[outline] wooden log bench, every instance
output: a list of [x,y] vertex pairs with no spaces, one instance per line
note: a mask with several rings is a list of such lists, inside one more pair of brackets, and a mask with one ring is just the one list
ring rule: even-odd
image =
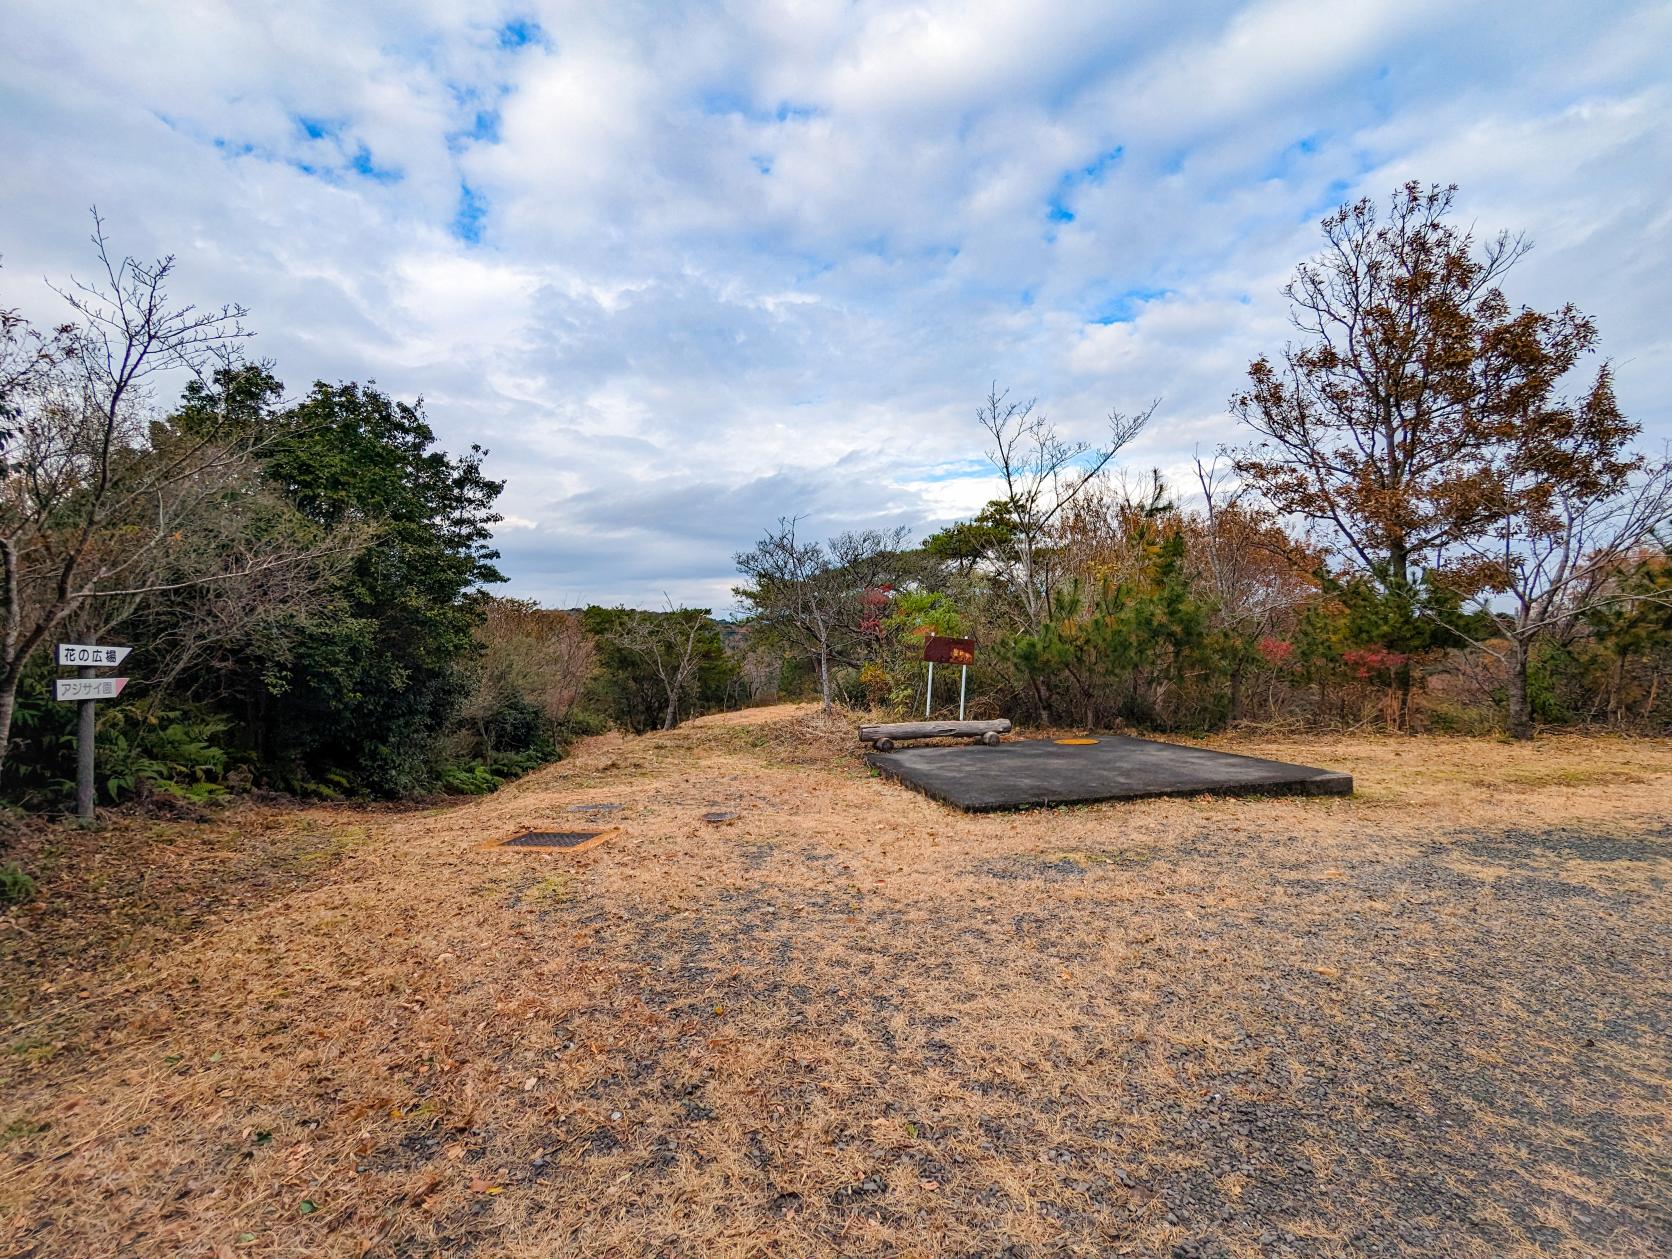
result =
[[876,750],[886,752],[893,750],[898,741],[939,738],[971,738],[989,746],[999,744],[1001,735],[1012,731],[1011,720],[1002,718],[993,720],[945,721],[930,721],[860,726],[859,741],[873,744]]

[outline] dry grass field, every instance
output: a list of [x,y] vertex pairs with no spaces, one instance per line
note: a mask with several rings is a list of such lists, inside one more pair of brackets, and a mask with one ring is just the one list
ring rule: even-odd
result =
[[[1177,800],[967,818],[875,778],[850,750],[851,729],[783,708],[701,722],[664,736],[591,739],[567,761],[483,800],[423,811],[240,807],[201,824],[123,821],[94,836],[59,830],[24,841],[48,870],[40,900],[0,920],[0,1256],[452,1256],[1661,1255],[1672,1251],[1672,897],[1672,745],[1599,739],[1246,739],[1216,745],[1352,771],[1353,799]],[[574,828],[592,803],[620,833],[580,856],[482,850],[482,842],[527,827]]]

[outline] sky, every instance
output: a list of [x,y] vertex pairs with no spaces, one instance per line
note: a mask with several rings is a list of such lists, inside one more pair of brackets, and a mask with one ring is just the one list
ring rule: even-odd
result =
[[0,300],[44,321],[62,316],[44,281],[89,272],[88,207],[97,205],[120,252],[177,256],[176,297],[249,306],[254,345],[296,396],[316,380],[367,380],[424,406],[444,448],[488,447],[487,472],[506,481],[497,536],[509,593],[549,603],[732,606],[733,555],[786,515],[812,535],[905,524],[918,536],[976,511],[994,490],[974,412],[993,382],[1039,404],[1065,436],[1095,441],[1111,412],[1161,405],[1122,461],[1185,482],[1192,458],[1244,440],[1226,407],[1256,355],[1279,352],[1289,334],[1282,283],[1318,246],[1318,219],[1344,200],[1386,197],[1407,179],[1460,185],[1457,218],[1483,235],[1510,228],[1536,243],[1505,284],[1512,301],[1547,308],[1571,301],[1597,319],[1623,404],[1653,449],[1672,436],[1672,5],[1648,3],[1088,3],[469,3],[459,0],[113,3],[7,0],[0,21]]

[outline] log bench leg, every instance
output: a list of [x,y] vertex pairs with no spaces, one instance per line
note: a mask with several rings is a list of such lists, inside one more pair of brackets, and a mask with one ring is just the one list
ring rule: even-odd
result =
[[893,751],[896,745],[893,739],[884,737],[875,741],[874,746],[877,751],[882,752],[889,752]]
[[995,732],[990,731],[983,733],[980,737],[980,742],[986,746],[997,746],[1001,741],[1001,736]]

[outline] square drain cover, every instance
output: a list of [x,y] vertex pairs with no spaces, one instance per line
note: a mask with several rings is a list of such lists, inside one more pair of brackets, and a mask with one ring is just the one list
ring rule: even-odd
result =
[[617,827],[604,830],[535,830],[523,831],[503,840],[491,842],[488,847],[529,850],[563,851],[572,853],[587,850],[616,832]]
[[523,847],[574,848],[588,840],[596,838],[603,832],[589,831],[528,831],[504,841],[504,846]]

